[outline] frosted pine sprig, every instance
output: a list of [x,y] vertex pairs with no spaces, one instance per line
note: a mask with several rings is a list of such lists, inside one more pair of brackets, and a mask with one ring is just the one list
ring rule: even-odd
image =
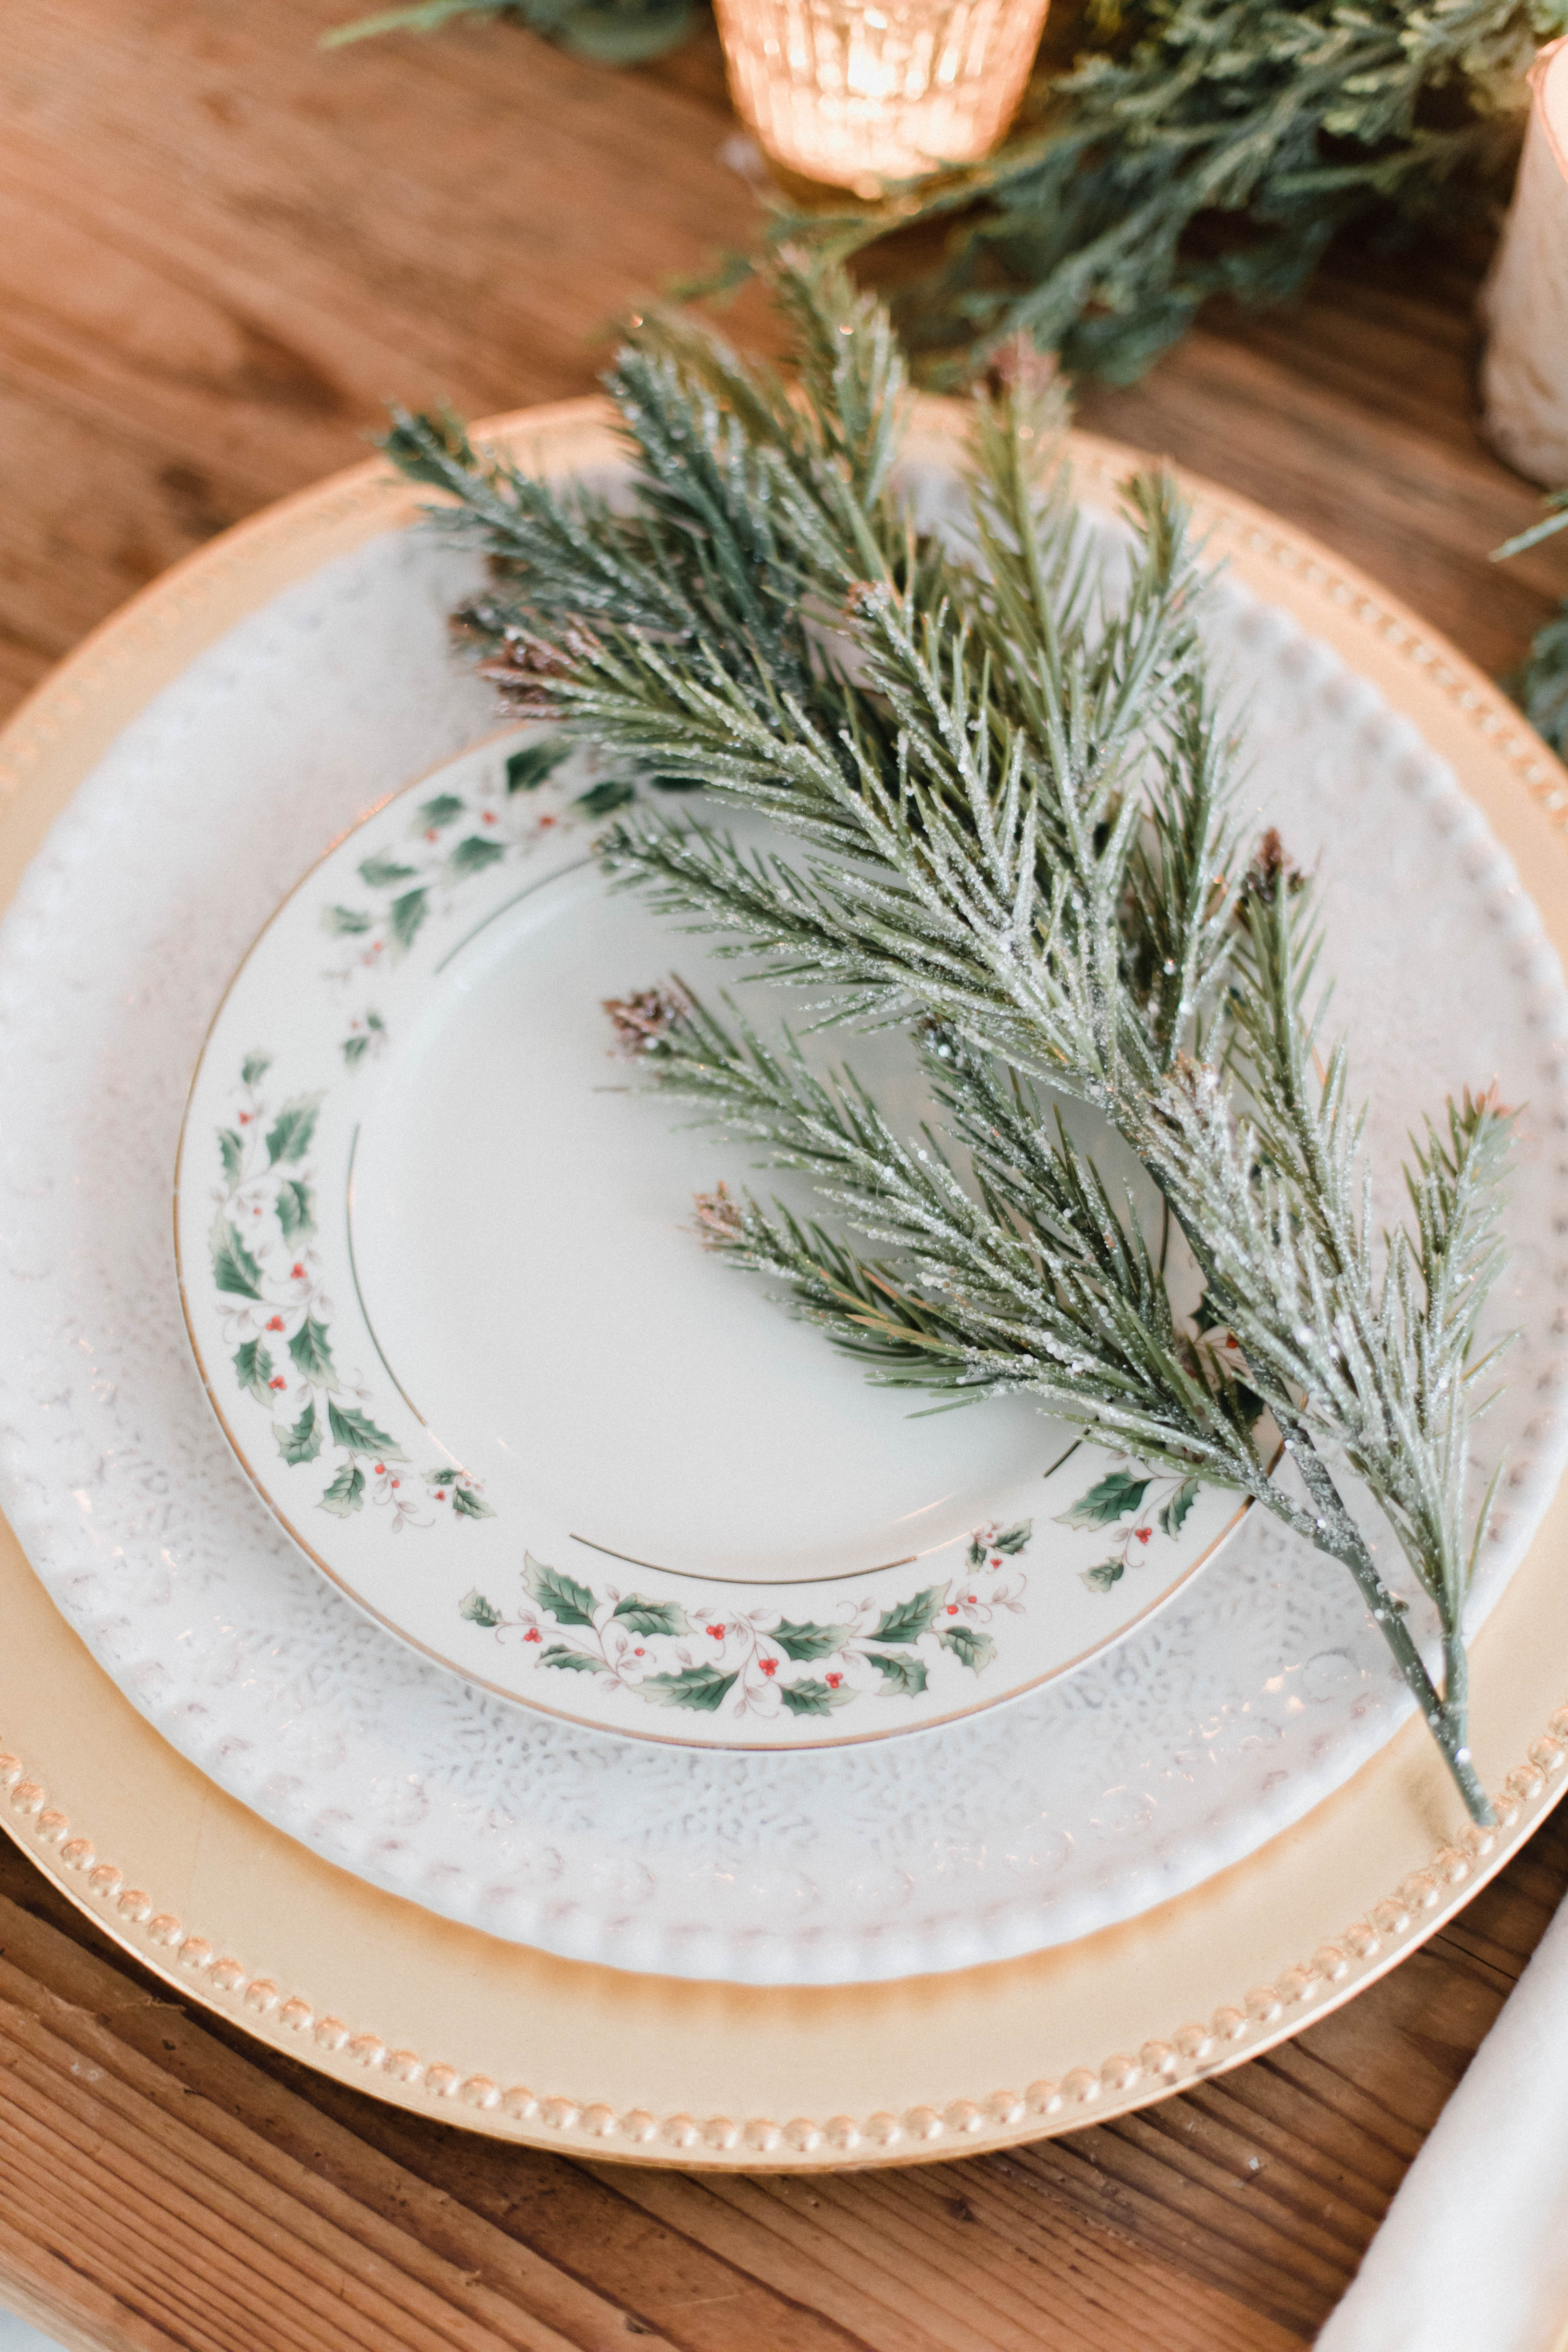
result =
[[[655,782],[687,781],[771,819],[798,853],[746,850],[712,821],[632,815],[603,837],[608,869],[769,978],[808,990],[816,1023],[913,1025],[922,1041],[947,1135],[901,1139],[850,1077],[830,1087],[740,1022],[732,1034],[689,998],[622,1000],[618,1027],[646,1069],[775,1160],[806,1170],[825,1198],[820,1221],[721,1190],[699,1213],[708,1244],[784,1281],[793,1302],[879,1378],[954,1402],[1019,1387],[1118,1444],[1248,1494],[1350,1570],[1477,1819],[1489,1810],[1468,1749],[1462,1612],[1487,1514],[1466,1504],[1467,1431],[1479,1399],[1471,1357],[1479,1310],[1500,1261],[1497,1217],[1510,1115],[1469,1095],[1430,1125],[1408,1171],[1415,1228],[1375,1235],[1342,1046],[1319,1055],[1312,896],[1270,838],[1248,860],[1235,812],[1238,751],[1219,718],[1196,627],[1205,583],[1181,498],[1157,473],[1127,486],[1125,574],[1111,585],[1072,501],[1057,389],[1025,350],[974,402],[967,535],[922,530],[896,473],[905,370],[882,311],[837,272],[784,255],[776,285],[800,357],[795,393],[689,321],[651,320],[609,379],[637,469],[625,511],[476,452],[452,420],[400,417],[387,446],[405,472],[452,495],[446,524],[491,554],[492,585],[465,621],[515,706],[611,749]],[[1175,1311],[1160,1254],[1054,1116],[1051,1094],[1089,1104],[1137,1157],[1205,1278],[1202,1315]],[[1433,1605],[1446,1664],[1441,1692],[1341,1489],[1347,1470],[1363,1481]],[[1270,1479],[1253,1431],[1267,1406],[1297,1475]]]

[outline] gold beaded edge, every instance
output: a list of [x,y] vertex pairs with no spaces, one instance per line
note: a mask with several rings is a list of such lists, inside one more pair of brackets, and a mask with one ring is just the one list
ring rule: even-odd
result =
[[0,1784],[19,1843],[27,1832],[78,1879],[79,1907],[104,1912],[115,1939],[177,1985],[176,1964],[208,2006],[232,2011],[239,2023],[288,2045],[279,2028],[308,2040],[325,2060],[351,2059],[407,2100],[465,2110],[459,2118],[509,2137],[560,2140],[605,2155],[689,2160],[699,2152],[736,2164],[918,2158],[1073,2128],[1100,2105],[1112,2112],[1171,2092],[1237,2063],[1298,2027],[1331,1987],[1348,1998],[1352,1977],[1383,1972],[1415,1930],[1432,1932],[1421,1923],[1495,1855],[1494,1870],[1506,1857],[1498,1838],[1564,1791],[1551,1785],[1568,1762],[1568,1706],[1561,1706],[1493,1800],[1498,1829],[1470,1825],[1331,1943],[1202,2021],[1185,2021],[1170,2036],[1024,2088],[864,2117],[790,2118],[666,2116],[510,2084],[387,2042],[249,1969],[166,1910],[73,1828],[16,1755],[0,1752]]

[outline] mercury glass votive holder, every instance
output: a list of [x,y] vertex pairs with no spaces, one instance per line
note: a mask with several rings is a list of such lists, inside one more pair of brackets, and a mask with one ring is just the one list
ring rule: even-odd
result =
[[1017,106],[1040,38],[1048,0],[716,0],[735,105],[771,159],[795,173],[874,198],[888,183],[915,177],[944,163],[977,161],[997,142]]

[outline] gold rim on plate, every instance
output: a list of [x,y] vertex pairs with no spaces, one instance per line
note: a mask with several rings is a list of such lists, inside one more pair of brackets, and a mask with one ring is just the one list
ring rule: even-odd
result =
[[[1373,1980],[1436,1928],[1506,1862],[1568,1784],[1568,1492],[1560,1492],[1472,1651],[1472,1746],[1498,1807],[1496,1831],[1462,1824],[1444,1765],[1415,1720],[1303,1822],[1186,1895],[1073,1944],[1010,1962],[879,1985],[765,1990],[628,1974],[507,1944],[361,1883],[252,1814],[175,1752],[117,1690],[44,1593],[10,1530],[0,1522],[0,1590],[11,1634],[0,1660],[0,1772],[5,1826],[58,1886],[139,1963],[269,2045],[392,2103],[514,2140],[643,2163],[778,2170],[917,2160],[1003,2147],[1129,2110],[1258,2054]],[[73,792],[121,730],[205,647],[280,591],[418,512],[408,489],[371,462],[271,509],[185,560],[95,633],[35,694],[0,740],[0,905]],[[1568,777],[1496,688],[1415,615],[1303,535],[1212,485],[1184,479],[1211,552],[1265,601],[1285,607],[1438,746],[1530,887],[1554,946],[1568,950]],[[603,403],[584,400],[497,420],[482,435],[552,473],[605,462],[613,449]],[[1078,434],[1073,456],[1084,490],[1103,500],[1137,462],[1134,452]],[[915,449],[935,459],[952,449],[960,413],[928,400],[912,427]]]

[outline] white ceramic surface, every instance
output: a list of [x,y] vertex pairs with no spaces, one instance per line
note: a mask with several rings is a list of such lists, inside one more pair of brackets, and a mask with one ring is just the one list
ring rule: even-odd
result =
[[[910,1738],[798,1757],[659,1747],[552,1722],[420,1660],[332,1590],[280,1531],[228,1453],[194,1372],[174,1286],[167,1203],[184,1094],[213,1003],[282,894],[346,826],[492,722],[485,695],[450,667],[443,617],[471,579],[469,566],[419,538],[390,534],[275,599],[201,659],[122,735],[48,839],[0,934],[0,1497],[52,1593],[106,1668],[165,1736],[254,1808],[352,1871],[499,1935],[623,1966],[763,1981],[868,1979],[965,1964],[1065,1940],[1187,1888],[1299,1817],[1387,1738],[1407,1706],[1344,1575],[1254,1515],[1223,1555],[1152,1621],[1088,1667],[1009,1706]],[[1477,1613],[1514,1561],[1561,1468],[1563,988],[1525,894],[1435,750],[1289,618],[1233,589],[1216,607],[1213,632],[1251,701],[1258,813],[1321,870],[1342,1011],[1356,1023],[1358,1083],[1373,1094],[1384,1202],[1397,1205],[1392,1163],[1411,1118],[1454,1085],[1496,1077],[1526,1109],[1510,1219],[1515,1255],[1491,1320],[1522,1329],[1479,1452],[1511,1465]]]
[[[176,1226],[185,1316],[216,1410],[258,1489],[309,1554],[378,1619],[458,1670],[552,1714],[643,1738],[733,1747],[805,1748],[885,1738],[984,1709],[1083,1660],[1172,1593],[1240,1520],[1239,1499],[1085,1445],[1020,1397],[935,1417],[878,1388],[695,1244],[691,1195],[736,1158],[679,1107],[641,1101],[602,1007],[679,967],[710,998],[738,974],[600,877],[589,850],[597,780],[584,754],[537,780],[559,739],[516,730],[418,780],[346,838],[289,896],[239,968],[203,1049],[181,1141]],[[876,1052],[904,1126],[934,1115],[908,1045],[888,1037]]]

